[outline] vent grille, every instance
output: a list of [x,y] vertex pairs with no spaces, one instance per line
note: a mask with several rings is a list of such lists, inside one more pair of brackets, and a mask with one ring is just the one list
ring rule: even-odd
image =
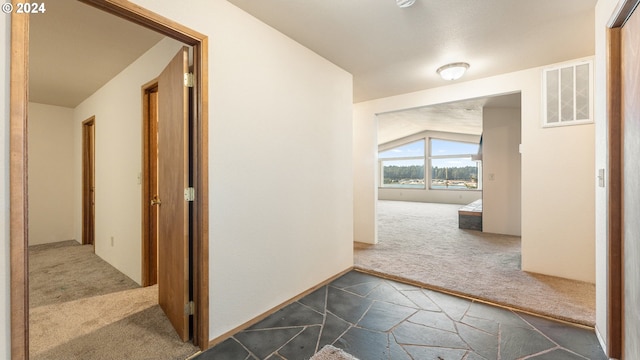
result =
[[543,70],[544,112],[544,121],[543,126],[548,127],[553,126],[572,125],[592,122],[591,110],[592,106],[592,62],[588,61],[570,65],[565,65],[561,67],[550,68]]

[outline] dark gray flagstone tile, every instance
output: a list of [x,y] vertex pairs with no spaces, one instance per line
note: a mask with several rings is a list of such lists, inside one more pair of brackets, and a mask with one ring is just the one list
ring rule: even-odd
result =
[[354,327],[348,330],[334,345],[344,350],[359,359],[370,360],[389,360],[388,338],[387,334]]
[[416,305],[411,301],[398,290],[389,284],[383,283],[370,292],[366,297],[373,300],[377,300],[404,306],[411,307]]
[[477,302],[473,302],[470,307],[466,315],[474,317],[498,322],[503,325],[518,326],[528,328],[532,327],[524,321],[517,315],[510,310],[504,309],[486,304]]
[[526,359],[545,360],[607,360],[593,331],[499,308],[438,292],[419,288],[355,271],[351,271],[340,278],[282,309],[255,325],[197,356],[197,360],[304,360],[312,356],[315,351],[328,344],[342,348],[363,360],[425,360],[434,359],[495,360]]
[[266,360],[289,360],[285,358],[284,358],[278,354],[276,354],[278,353],[274,354],[267,358]]
[[433,328],[439,329],[452,332],[456,332],[455,324],[445,313],[439,312],[418,311],[418,312],[409,318],[408,321]]
[[545,352],[547,353],[527,358],[533,360],[584,360],[584,358],[575,354],[569,352],[563,349],[557,349],[550,352]]
[[365,312],[371,305],[372,301],[366,298],[338,289],[329,286],[328,293],[327,310],[339,317],[353,324],[357,323]]
[[415,309],[388,303],[375,302],[367,312],[358,324],[358,326],[371,330],[385,332],[390,330],[411,315],[417,311]]
[[323,316],[315,311],[297,302],[291,304],[273,314],[256,324],[250,327],[248,330],[252,330],[274,328],[299,326],[312,325],[318,325],[322,324]]
[[202,353],[193,359],[196,360],[230,360],[249,359],[251,358],[249,352],[242,347],[242,345],[232,338],[229,338],[211,349]]
[[488,359],[498,359],[498,337],[476,329],[462,323],[458,323],[457,327],[458,329],[458,333],[463,340],[469,345],[474,352]]
[[322,331],[318,344],[318,349],[320,349],[324,346],[329,344],[333,344],[345,331],[351,327],[351,324],[345,321],[330,313],[327,313]]
[[412,360],[410,356],[404,348],[395,341],[395,337],[391,334],[389,334],[388,337],[389,343],[389,347],[390,359],[395,360]]
[[383,283],[381,282],[366,282],[368,283],[358,284],[356,285],[343,288],[343,290],[357,294],[357,295],[366,296],[373,291]]
[[493,335],[497,335],[499,330],[499,325],[497,322],[490,320],[477,318],[471,316],[465,315],[460,323],[463,323]]
[[429,359],[438,360],[442,359],[447,360],[462,360],[467,352],[466,350],[458,349],[452,349],[437,347],[406,346],[404,347],[414,360],[415,359],[425,360]]
[[277,351],[280,355],[286,359],[309,359],[316,351],[316,346],[321,329],[321,326],[310,326]]
[[298,301],[298,302],[315,310],[322,314],[326,313],[325,312],[326,306],[326,302],[327,286],[324,286],[319,289],[304,297]]
[[605,360],[607,359],[593,330],[576,327],[556,322],[543,318],[521,313],[518,313],[519,316],[535,327],[541,332],[561,346],[576,353],[593,360]]
[[459,337],[457,333],[453,333],[448,331],[436,329],[408,322],[404,322],[396,327],[392,332],[397,342],[402,345],[438,346],[447,348],[468,349],[467,344]]
[[438,292],[429,290],[424,290],[425,294],[437,305],[454,320],[457,321],[461,320],[464,315],[471,305],[471,301],[469,300]]
[[501,325],[500,330],[500,354],[502,360],[518,359],[528,355],[536,354],[545,350],[551,349],[557,346],[537,331],[516,326]]
[[496,360],[494,359],[488,359],[477,354],[477,353],[470,351],[467,355],[465,359],[466,360]]
[[415,290],[420,289],[420,287],[413,285],[407,284],[400,282],[392,280],[386,280],[386,284],[387,283],[391,285],[398,290],[402,291],[409,290]]
[[272,329],[266,330],[244,331],[237,334],[234,337],[242,344],[260,359],[265,359],[270,355],[289,341],[303,330],[303,327],[294,327],[296,328]]
[[436,312],[443,311],[420,289],[418,290],[407,290],[403,291],[403,294],[421,309],[429,311],[438,311]]
[[377,277],[367,274],[356,271],[351,271],[330,283],[331,286],[341,289],[360,284],[369,283],[373,283],[377,284],[383,281],[381,278]]

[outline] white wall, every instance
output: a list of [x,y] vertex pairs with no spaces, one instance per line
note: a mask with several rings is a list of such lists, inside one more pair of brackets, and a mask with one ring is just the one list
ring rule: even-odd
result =
[[80,237],[75,239],[74,224],[79,219],[75,219],[73,206],[76,189],[82,185],[74,175],[74,136],[73,109],[30,102],[29,107],[28,138],[28,157],[29,229],[29,245],[48,243],[74,239],[79,241]]
[[0,353],[0,358],[11,359],[10,344],[10,244],[9,226],[10,216],[9,208],[10,204],[9,197],[9,113],[10,53],[10,16],[4,14],[0,19],[0,32],[2,39],[0,47],[0,98],[0,107],[4,121],[0,127],[0,161],[2,165],[3,173],[0,179],[0,205],[2,210],[0,214],[0,311]]
[[[354,237],[356,241],[376,243],[375,202],[377,195],[375,175],[375,162],[377,147],[375,114],[405,109],[487,96],[521,92],[522,96],[522,221],[522,270],[593,282],[595,276],[594,209],[594,124],[550,129],[541,129],[541,67],[527,70],[402,95],[355,104],[354,114],[354,197]],[[568,164],[579,181],[558,184],[549,180],[549,175],[566,168]]]
[[[378,200],[392,200],[456,204],[468,204],[478,199],[482,198],[482,191],[468,190],[431,190],[427,185],[425,189],[378,188]],[[448,140],[472,142],[479,143],[479,136],[475,135],[443,132],[426,131],[384,144],[377,149],[380,151],[386,150],[406,143],[424,139],[428,147],[430,137]],[[378,173],[376,176],[376,186],[379,186],[380,179]]]
[[[595,178],[595,157],[594,134],[595,126],[591,124],[548,128],[542,128],[539,114],[533,122],[525,120],[523,115],[522,130],[523,153],[522,158],[522,270],[590,282],[595,282],[595,228],[594,224],[595,204],[594,194]],[[536,89],[536,102],[529,102],[528,107],[536,107],[536,113],[540,113],[540,91]],[[523,114],[534,109],[526,109],[523,103]]]
[[[142,86],[156,78],[182,45],[178,42],[171,39],[164,39],[134,62],[95,93],[76,107],[73,115],[75,136],[75,178],[79,182],[81,178],[82,160],[82,122],[95,115],[95,253],[138,283],[141,284],[141,184],[139,180],[142,163]],[[77,186],[74,206],[76,219],[81,219],[81,187]],[[74,238],[81,239],[81,222],[77,221]]]
[[[596,121],[595,138],[595,170],[604,169],[608,175],[607,106],[607,43],[606,38],[607,24],[619,0],[598,0],[595,11],[595,39],[596,43],[595,72],[595,117]],[[605,178],[605,187],[595,187],[595,199],[596,209],[595,213],[596,259],[596,330],[603,342],[607,337],[607,313],[608,305],[607,288],[608,284],[607,277],[607,239],[608,223],[607,219],[608,203],[608,178]]]
[[136,0],[138,4],[209,36],[209,103],[210,275],[210,337],[215,338],[353,265],[352,224],[353,205],[352,184],[352,76],[225,1],[194,1],[188,6],[176,1]]
[[520,236],[521,232],[521,162],[519,150],[519,145],[521,141],[521,109],[501,108],[483,108],[483,115],[483,232]]

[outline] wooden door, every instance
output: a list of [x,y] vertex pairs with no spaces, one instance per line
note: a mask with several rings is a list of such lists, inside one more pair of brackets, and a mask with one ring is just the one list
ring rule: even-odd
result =
[[181,339],[186,342],[189,338],[189,276],[189,202],[185,201],[184,192],[189,185],[189,106],[188,89],[184,83],[184,74],[188,72],[188,49],[183,47],[159,76],[158,81],[158,193],[159,197],[158,270],[159,303],[176,330]]
[[640,159],[640,11],[636,10],[627,21],[621,31],[621,80],[622,118],[622,245],[623,252],[622,277],[623,298],[622,302],[623,334],[622,339],[623,359],[635,359],[640,353],[640,286],[640,273],[637,268],[640,260],[640,206]]
[[82,147],[83,160],[82,167],[82,244],[85,245],[89,244],[94,246],[95,236],[95,118],[91,117],[82,123]]

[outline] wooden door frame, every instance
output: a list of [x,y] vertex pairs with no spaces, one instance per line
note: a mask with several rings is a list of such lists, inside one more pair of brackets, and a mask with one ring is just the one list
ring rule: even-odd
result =
[[[85,245],[89,244],[94,246],[95,236],[95,207],[94,203],[95,195],[94,191],[95,187],[95,116],[93,116],[82,122],[82,213],[82,244]],[[90,134],[87,133],[87,128],[90,128]]]
[[623,146],[624,127],[622,113],[623,100],[622,87],[622,58],[621,29],[636,8],[640,4],[640,0],[620,0],[607,25],[607,115],[609,179],[608,184],[608,197],[607,268],[607,323],[606,350],[608,357],[621,359],[624,342],[624,333],[623,329],[624,319],[624,245],[623,211],[624,201],[623,185],[624,181],[624,169]]
[[150,236],[152,223],[150,205],[152,200],[151,193],[151,178],[152,170],[150,166],[152,147],[156,147],[157,152],[157,143],[152,146],[151,139],[151,130],[149,104],[149,93],[157,91],[158,83],[157,78],[142,86],[143,117],[142,122],[142,205],[142,285],[147,286],[154,285],[157,281],[157,269],[155,275],[151,268],[154,264],[157,266],[157,250],[155,256],[152,253],[151,240]]
[[[193,100],[194,112],[193,163],[192,174],[196,191],[191,221],[194,235],[193,248],[193,266],[194,302],[195,306],[193,342],[203,350],[209,346],[209,299],[208,196],[208,37],[126,0],[81,0],[86,3],[104,11],[143,26],[193,47],[194,59],[194,95]],[[10,105],[10,165],[10,253],[11,349],[12,359],[29,359],[28,254],[27,137],[29,58],[29,15],[12,12],[11,17]],[[15,5],[19,0],[11,0]]]

